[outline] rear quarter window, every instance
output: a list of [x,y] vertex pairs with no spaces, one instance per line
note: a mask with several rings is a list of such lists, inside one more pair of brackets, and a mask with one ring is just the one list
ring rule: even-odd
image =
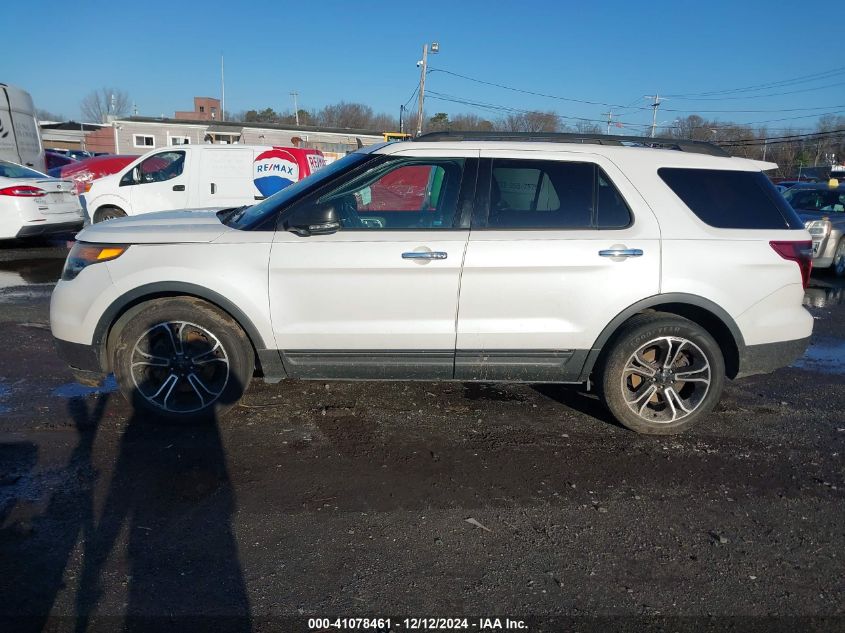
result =
[[680,168],[660,168],[657,174],[699,219],[714,228],[739,229],[803,229],[803,223],[792,208],[762,172]]

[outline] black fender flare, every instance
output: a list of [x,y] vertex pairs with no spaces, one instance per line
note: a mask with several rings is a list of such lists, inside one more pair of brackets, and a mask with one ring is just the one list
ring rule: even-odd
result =
[[244,330],[257,352],[268,349],[266,343],[250,318],[234,303],[219,293],[199,285],[178,281],[162,281],[139,286],[123,294],[113,301],[100,317],[93,335],[92,344],[98,352],[103,368],[107,366],[104,353],[110,329],[120,316],[132,306],[144,301],[163,297],[185,295],[203,299],[217,306],[229,314]]
[[726,327],[733,339],[738,351],[739,356],[742,357],[746,346],[741,332],[734,319],[720,306],[714,302],[701,296],[684,293],[667,293],[650,296],[631,305],[614,317],[602,331],[590,349],[578,380],[582,382],[587,381],[603,349],[621,325],[637,313],[665,304],[687,305],[705,310],[713,315]]

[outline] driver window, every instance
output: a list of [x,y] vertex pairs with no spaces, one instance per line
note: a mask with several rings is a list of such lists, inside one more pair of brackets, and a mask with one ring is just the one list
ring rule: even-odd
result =
[[185,153],[180,151],[158,153],[151,156],[139,164],[140,182],[142,184],[156,182],[163,182],[177,177],[182,174],[184,167]]
[[343,229],[374,230],[452,229],[455,224],[457,204],[463,170],[463,159],[409,160],[400,159],[374,168],[350,183],[321,197],[318,203],[331,204],[337,209]]

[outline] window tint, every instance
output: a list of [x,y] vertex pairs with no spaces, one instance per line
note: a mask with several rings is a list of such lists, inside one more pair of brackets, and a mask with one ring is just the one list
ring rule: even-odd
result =
[[604,229],[625,228],[631,224],[631,212],[621,195],[603,171],[599,167],[597,175],[596,227]]
[[45,178],[46,175],[23,166],[4,161],[0,161],[0,177],[20,179],[26,179]]
[[490,228],[560,229],[595,228],[619,228],[628,226],[631,221],[630,210],[605,173],[592,163],[534,160],[495,159],[493,163],[488,224]]
[[162,182],[172,179],[182,174],[184,166],[185,153],[180,151],[166,152],[153,155],[139,164],[141,183]]
[[707,224],[717,228],[758,229],[792,229],[803,228],[801,221],[763,173],[723,170],[674,168],[662,168],[657,171],[663,180],[697,217]]
[[794,209],[819,212],[829,212],[838,213],[845,212],[845,191],[841,191],[836,189],[795,189],[793,188],[784,193],[784,196]]
[[321,197],[318,204],[333,204],[338,212],[344,229],[448,229],[453,227],[456,221],[456,210],[464,163],[463,159],[411,160],[400,159],[388,162],[373,168],[349,183]]

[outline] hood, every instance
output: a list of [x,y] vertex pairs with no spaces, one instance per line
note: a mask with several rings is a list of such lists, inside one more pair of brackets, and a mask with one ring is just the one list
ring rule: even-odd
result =
[[215,211],[204,209],[156,212],[110,220],[88,226],[77,235],[76,240],[97,243],[148,244],[177,243],[205,243],[213,241],[225,233],[235,230],[222,224]]

